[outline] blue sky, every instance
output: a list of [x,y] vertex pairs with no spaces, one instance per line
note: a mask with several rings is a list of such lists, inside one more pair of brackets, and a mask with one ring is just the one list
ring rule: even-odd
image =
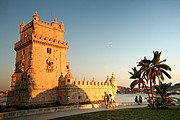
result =
[[10,85],[11,76],[14,71],[15,56],[14,45],[15,42],[19,41],[19,26],[23,20],[26,24],[30,22],[34,13],[37,11],[42,21],[51,22],[55,17],[59,22],[63,21],[65,25],[65,41],[70,42],[70,47],[67,53],[67,58],[71,64],[71,71],[76,79],[81,80],[85,77],[89,81],[93,79],[93,77],[98,81],[103,81],[114,72],[115,75],[118,81],[118,85],[128,86],[132,80],[129,79],[130,75],[128,72],[132,67],[136,66],[136,62],[140,61],[145,56],[150,59],[153,57],[153,51],[157,50],[162,52],[162,59],[167,59],[167,63],[173,70],[169,72],[172,77],[171,80],[165,78],[165,82],[173,82],[173,84],[180,82],[179,77],[180,79],[180,53],[179,55],[180,47],[180,0],[111,0],[47,0],[0,0],[0,13],[1,17],[0,22],[0,89],[8,89]]

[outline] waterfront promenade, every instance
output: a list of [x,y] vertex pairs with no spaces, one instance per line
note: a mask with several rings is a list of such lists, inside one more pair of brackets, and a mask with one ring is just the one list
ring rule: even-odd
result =
[[[96,112],[100,111],[113,110],[113,108],[107,109],[104,108],[106,107],[102,107],[98,108],[94,108],[78,109],[66,110],[62,111],[54,112],[39,114],[37,114],[25,116],[16,117],[12,119],[15,120],[44,120],[56,118],[68,116],[80,114],[87,113]],[[147,104],[139,105],[134,104],[130,105],[120,105],[114,108],[117,109],[121,109],[134,108],[138,108],[147,107]],[[10,118],[9,119],[5,119],[5,120],[9,120],[13,118]]]

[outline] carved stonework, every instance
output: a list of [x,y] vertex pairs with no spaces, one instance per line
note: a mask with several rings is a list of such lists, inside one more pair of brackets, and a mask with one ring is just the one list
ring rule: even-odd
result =
[[53,72],[53,63],[54,65],[53,59],[52,61],[49,57],[46,61],[46,67],[47,65],[46,71],[49,72]]

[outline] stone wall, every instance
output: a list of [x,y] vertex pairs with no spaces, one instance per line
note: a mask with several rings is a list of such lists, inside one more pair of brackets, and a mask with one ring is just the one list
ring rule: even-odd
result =
[[49,113],[58,112],[67,110],[82,109],[95,108],[99,108],[103,106],[103,104],[87,104],[85,105],[80,105],[66,106],[50,107],[46,108],[32,109],[26,110],[22,110],[16,111],[6,112],[0,113],[0,119],[5,119],[9,118],[14,119],[12,118],[18,117],[32,115],[42,114]]
[[[71,77],[68,77],[69,81],[72,84],[66,84],[67,80],[65,80],[66,78],[63,80],[59,81],[59,99],[60,103],[66,105],[70,104],[87,103],[102,102],[104,99],[104,92],[105,92],[112,95],[113,100],[114,98],[117,90],[117,86],[114,86],[110,81],[108,82],[97,82],[93,79],[92,81],[88,81],[82,80],[84,81],[79,81],[71,79]],[[69,76],[71,76],[70,74]]]

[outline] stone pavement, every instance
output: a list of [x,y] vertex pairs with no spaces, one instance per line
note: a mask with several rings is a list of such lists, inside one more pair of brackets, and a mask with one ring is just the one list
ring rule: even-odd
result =
[[[71,110],[67,110],[58,112],[50,113],[42,114],[32,115],[19,117],[15,118],[10,118],[14,120],[44,120],[56,118],[68,116],[80,114],[87,113],[96,112],[100,111],[111,110],[112,108],[111,109],[99,108],[92,108],[88,109],[83,109]],[[115,107],[115,109],[119,109],[134,108],[138,108],[147,107],[147,105],[136,105],[124,106],[123,105]],[[11,119],[6,119],[6,120],[10,120]]]

